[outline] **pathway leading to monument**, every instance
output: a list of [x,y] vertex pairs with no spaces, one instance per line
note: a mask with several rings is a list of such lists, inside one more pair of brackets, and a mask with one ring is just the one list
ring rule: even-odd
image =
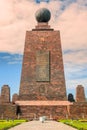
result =
[[76,130],[76,129],[71,127],[59,122],[53,121],[46,121],[43,123],[42,123],[39,121],[29,121],[31,122],[24,123],[20,125],[10,129],[8,130]]

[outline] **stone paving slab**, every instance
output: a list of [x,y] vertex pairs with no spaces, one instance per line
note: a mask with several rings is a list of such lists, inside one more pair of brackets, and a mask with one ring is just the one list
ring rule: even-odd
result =
[[8,130],[76,130],[76,129],[62,123],[54,121],[46,121],[43,123],[39,121],[32,121],[24,123],[23,123],[20,125],[14,127]]

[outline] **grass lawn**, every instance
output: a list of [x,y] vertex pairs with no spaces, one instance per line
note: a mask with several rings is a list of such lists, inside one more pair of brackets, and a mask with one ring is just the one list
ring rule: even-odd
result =
[[0,120],[0,130],[8,130],[8,128],[10,128],[20,124],[24,122],[26,122],[26,120],[8,120],[10,121],[4,120]]
[[87,120],[60,120],[60,122],[62,122],[73,127],[78,129],[79,130],[87,130]]

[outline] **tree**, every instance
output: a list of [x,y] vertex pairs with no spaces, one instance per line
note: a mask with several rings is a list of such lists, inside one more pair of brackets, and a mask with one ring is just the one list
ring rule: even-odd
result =
[[68,96],[68,101],[72,102],[76,102],[75,101],[74,97],[72,93],[69,93]]

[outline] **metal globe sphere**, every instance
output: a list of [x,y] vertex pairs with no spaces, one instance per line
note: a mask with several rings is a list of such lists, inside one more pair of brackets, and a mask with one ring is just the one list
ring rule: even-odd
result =
[[40,8],[42,9],[37,10],[35,15],[37,22],[48,22],[50,20],[51,16],[51,14],[49,10],[45,8]]

